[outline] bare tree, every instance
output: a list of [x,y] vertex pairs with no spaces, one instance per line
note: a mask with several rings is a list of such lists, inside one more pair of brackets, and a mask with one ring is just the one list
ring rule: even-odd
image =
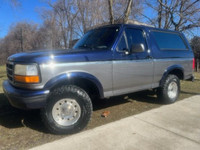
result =
[[112,24],[116,22],[116,23],[120,22],[127,23],[127,22],[130,16],[131,18],[131,19],[135,20],[138,15],[142,12],[141,1],[137,0],[128,0],[126,1],[122,0],[118,0],[112,1],[114,0],[108,0],[108,6],[109,18],[109,22]]
[[78,1],[80,0],[75,1],[77,2],[77,7],[79,12],[78,19],[80,19],[79,21],[82,27],[83,33],[85,33],[88,27],[88,23],[89,21],[88,22],[89,17],[88,19],[89,13],[89,6],[90,8],[89,4],[89,0],[81,1],[83,0]]
[[66,25],[67,23],[67,17],[66,10],[67,12],[66,8],[67,10],[66,5],[66,1],[64,0],[60,0],[54,3],[52,3],[48,2],[49,6],[52,7],[53,11],[55,15],[55,18],[60,28],[61,33],[64,45],[62,46],[65,48],[67,48],[67,39],[68,41]]
[[109,16],[110,16],[110,24],[114,24],[114,20],[113,9],[113,0],[108,0]]
[[34,38],[37,31],[37,25],[33,23],[21,22],[22,23],[17,23],[16,25],[11,28],[9,34],[7,35],[11,37],[9,38],[12,38],[12,40],[11,42],[10,40],[11,46],[13,41],[16,44],[14,44],[16,48],[17,51],[20,52],[27,51],[31,50],[35,48],[33,43],[35,39],[36,38]]
[[[55,25],[59,27],[59,30],[56,32],[59,32],[62,38],[62,40],[61,38],[63,44],[62,48],[66,49],[67,48],[69,47],[70,43],[70,42],[73,38],[74,30],[74,25],[75,19],[78,13],[78,11],[75,4],[76,4],[75,1],[71,0],[59,0],[55,2],[50,1],[52,0],[46,0],[47,4],[49,5],[51,9],[49,10],[48,11],[54,14],[54,17]],[[44,19],[45,21],[45,16]]]
[[[75,39],[79,38],[89,29],[93,26],[95,26],[101,24],[108,23],[111,19],[110,23],[114,23],[114,20],[122,20],[126,22],[130,16],[135,16],[133,15],[138,14],[137,11],[141,11],[141,9],[131,9],[138,7],[139,1],[140,0],[130,0],[126,1],[122,0],[109,1],[105,0],[98,0],[94,1],[88,0],[60,0],[54,1],[50,0],[46,0],[47,4],[51,7],[47,10],[54,14],[55,25],[59,27],[58,31],[60,35],[62,38],[63,48],[68,48],[72,45],[69,43]],[[108,17],[110,12],[111,14],[110,18]],[[105,8],[108,8],[107,11],[105,11]],[[45,21],[45,17],[43,17],[44,19]]]
[[[75,21],[77,25],[75,30],[76,34],[80,34],[81,35],[86,32],[89,28],[98,24],[101,24],[106,21],[104,20],[109,21],[104,18],[105,16],[105,9],[107,6],[108,5],[105,0],[98,0],[94,1],[88,0],[77,0],[76,3],[78,13],[76,18]],[[107,16],[107,13],[106,14]]]
[[133,0],[128,0],[128,2],[126,10],[124,14],[124,23],[127,23],[129,16],[130,15],[133,2]]
[[37,32],[37,25],[33,23],[21,22],[14,25],[13,24],[8,33],[4,38],[0,40],[0,57],[1,63],[5,63],[6,62],[6,58],[10,55],[19,52],[30,51],[37,48],[38,47],[35,47],[36,40],[35,36]]
[[142,15],[152,24],[155,25],[160,28],[171,29],[177,30],[180,31],[184,31],[199,27],[200,27],[200,0],[156,0],[152,2],[146,1],[146,6],[150,8],[155,12],[157,13],[156,17],[151,17],[154,15],[149,16],[145,14]]

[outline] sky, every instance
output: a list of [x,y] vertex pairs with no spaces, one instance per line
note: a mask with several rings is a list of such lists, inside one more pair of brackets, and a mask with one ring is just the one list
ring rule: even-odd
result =
[[9,0],[0,0],[0,38],[3,38],[8,32],[11,25],[17,22],[22,21],[31,21],[40,24],[42,23],[42,19],[40,17],[39,13],[38,13],[41,8],[48,7],[46,3],[45,3],[41,0],[19,0],[20,4],[20,5],[16,7],[16,8],[9,4],[11,3],[7,2]]
[[[48,6],[44,1],[46,0],[17,0],[21,3],[20,4],[18,7],[14,7],[7,1],[12,1],[10,0],[0,0],[0,38],[2,38],[6,36],[11,26],[12,25],[16,23],[21,21],[28,22],[33,22],[39,24],[43,23],[38,12],[43,8],[48,8]],[[194,35],[199,35],[200,33],[199,29],[194,29],[193,31]],[[146,14],[152,14],[149,9],[145,9]],[[51,0],[54,1],[56,0]]]

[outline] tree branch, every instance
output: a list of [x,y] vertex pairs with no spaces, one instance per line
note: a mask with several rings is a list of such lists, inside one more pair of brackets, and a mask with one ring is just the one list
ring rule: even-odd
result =
[[132,4],[133,4],[133,0],[129,0],[128,3],[125,13],[124,18],[124,23],[127,23],[131,10]]
[[108,0],[108,5],[110,18],[110,24],[114,24],[114,20],[113,9],[113,0]]

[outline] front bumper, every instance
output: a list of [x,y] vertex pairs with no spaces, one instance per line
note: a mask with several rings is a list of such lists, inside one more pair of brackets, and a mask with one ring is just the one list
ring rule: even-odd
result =
[[45,106],[47,97],[49,93],[49,91],[47,90],[43,91],[45,90],[35,91],[37,90],[28,90],[16,88],[11,85],[6,79],[3,83],[3,89],[4,93],[8,99],[11,105],[14,107],[22,109],[36,109],[43,108]]

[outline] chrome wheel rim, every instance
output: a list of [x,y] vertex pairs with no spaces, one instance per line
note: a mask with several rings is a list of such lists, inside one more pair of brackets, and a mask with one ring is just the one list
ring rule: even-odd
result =
[[178,91],[178,87],[177,83],[173,81],[173,82],[170,83],[168,87],[168,94],[169,98],[173,99],[177,97]]
[[81,110],[80,106],[75,99],[65,98],[67,99],[62,99],[56,102],[54,106],[53,105],[52,114],[53,118],[56,123],[63,126],[69,126],[75,124],[77,122],[81,115]]

